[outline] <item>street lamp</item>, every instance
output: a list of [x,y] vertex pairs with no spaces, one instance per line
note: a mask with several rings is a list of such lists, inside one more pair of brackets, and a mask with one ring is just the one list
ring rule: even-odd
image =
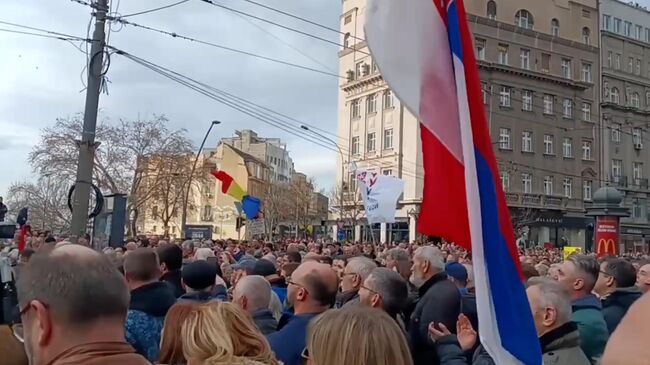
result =
[[185,198],[183,203],[183,207],[181,223],[181,235],[184,239],[186,231],[187,213],[188,203],[192,180],[200,155],[208,137],[213,127],[222,123],[219,121],[215,120],[211,122],[211,123],[209,128],[206,133],[197,153],[187,182],[187,188],[185,194]]
[[310,129],[307,125],[301,125],[301,128],[306,131],[310,132],[317,136],[326,140],[334,144],[338,150],[341,157],[341,177],[340,198],[339,196],[340,202],[339,201],[340,208],[340,214],[339,219],[343,221],[344,201],[344,155],[340,147],[337,142],[330,138],[320,133]]

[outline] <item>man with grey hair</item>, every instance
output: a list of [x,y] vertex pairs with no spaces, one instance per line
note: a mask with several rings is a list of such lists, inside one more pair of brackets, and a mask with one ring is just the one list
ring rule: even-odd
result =
[[233,303],[237,305],[249,314],[252,318],[259,330],[265,335],[276,332],[278,323],[269,309],[272,294],[272,290],[270,284],[264,277],[257,275],[245,276],[238,281],[233,291]]
[[396,272],[404,278],[407,284],[408,290],[408,298],[403,311],[405,319],[408,320],[414,309],[418,296],[418,290],[416,286],[412,284],[409,280],[411,273],[411,268],[412,264],[410,255],[405,249],[397,248],[392,248],[385,253],[385,267]]
[[377,265],[372,259],[360,256],[349,260],[343,272],[340,285],[341,291],[337,297],[335,305],[336,308],[340,308],[359,304],[359,290],[363,283],[377,266]]
[[580,335],[581,348],[592,364],[596,363],[603,353],[609,336],[607,325],[605,321],[600,300],[592,293],[598,278],[600,267],[596,259],[585,255],[573,255],[559,266],[557,274],[559,283],[563,285],[571,297],[573,314],[572,320],[577,324]]
[[549,278],[533,277],[528,282],[527,294],[543,353],[543,362],[547,364],[570,365],[590,365],[589,361],[580,347],[580,337],[577,326],[572,320],[571,298],[567,290],[559,283]]
[[423,246],[414,251],[410,282],[418,288],[420,298],[410,318],[409,333],[411,340],[411,349],[414,365],[439,365],[440,363],[435,347],[431,341],[428,328],[430,323],[437,325],[441,323],[448,328],[455,328],[456,322],[460,313],[461,301],[461,295],[457,288],[447,277],[443,255],[438,247],[430,246]]
[[186,240],[182,242],[181,246],[183,253],[183,264],[185,264],[191,262],[194,258],[195,252],[195,248],[194,241],[190,240]]
[[406,281],[397,273],[387,268],[375,268],[364,282],[359,291],[360,303],[365,306],[382,309],[393,318],[404,328],[400,316],[401,312],[406,304],[408,291]]

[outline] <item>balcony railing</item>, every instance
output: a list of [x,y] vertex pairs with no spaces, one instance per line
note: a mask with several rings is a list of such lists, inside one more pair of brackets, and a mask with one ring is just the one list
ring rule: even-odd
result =
[[611,175],[611,180],[616,187],[627,187],[628,183],[627,178],[627,176],[619,176],[613,175],[612,177]]
[[538,194],[523,194],[521,201],[522,205],[529,205],[540,206],[542,202],[542,196]]
[[635,177],[634,182],[635,187],[643,190],[647,190],[649,187],[649,180],[646,178],[636,178]]

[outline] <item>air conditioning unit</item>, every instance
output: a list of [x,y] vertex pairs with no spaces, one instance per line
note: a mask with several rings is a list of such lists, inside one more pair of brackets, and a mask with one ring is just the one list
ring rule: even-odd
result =
[[364,63],[362,67],[362,75],[364,76],[368,76],[370,73],[370,65],[366,63]]
[[635,149],[638,150],[642,150],[643,148],[643,144],[641,143],[635,143],[634,146]]

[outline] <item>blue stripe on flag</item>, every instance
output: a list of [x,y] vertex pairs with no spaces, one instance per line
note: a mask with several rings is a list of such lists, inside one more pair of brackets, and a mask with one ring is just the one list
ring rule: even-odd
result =
[[457,10],[457,2],[453,0],[449,4],[447,13],[448,23],[448,30],[450,46],[451,52],[459,58],[462,63],[464,59],[463,57],[462,38],[460,30],[459,18]]
[[542,356],[540,346],[526,294],[517,269],[500,229],[496,184],[488,163],[480,153],[476,151],[476,165],[481,205],[481,213],[485,263],[487,268],[489,284],[498,327],[502,345],[509,353],[526,365],[542,365]]

